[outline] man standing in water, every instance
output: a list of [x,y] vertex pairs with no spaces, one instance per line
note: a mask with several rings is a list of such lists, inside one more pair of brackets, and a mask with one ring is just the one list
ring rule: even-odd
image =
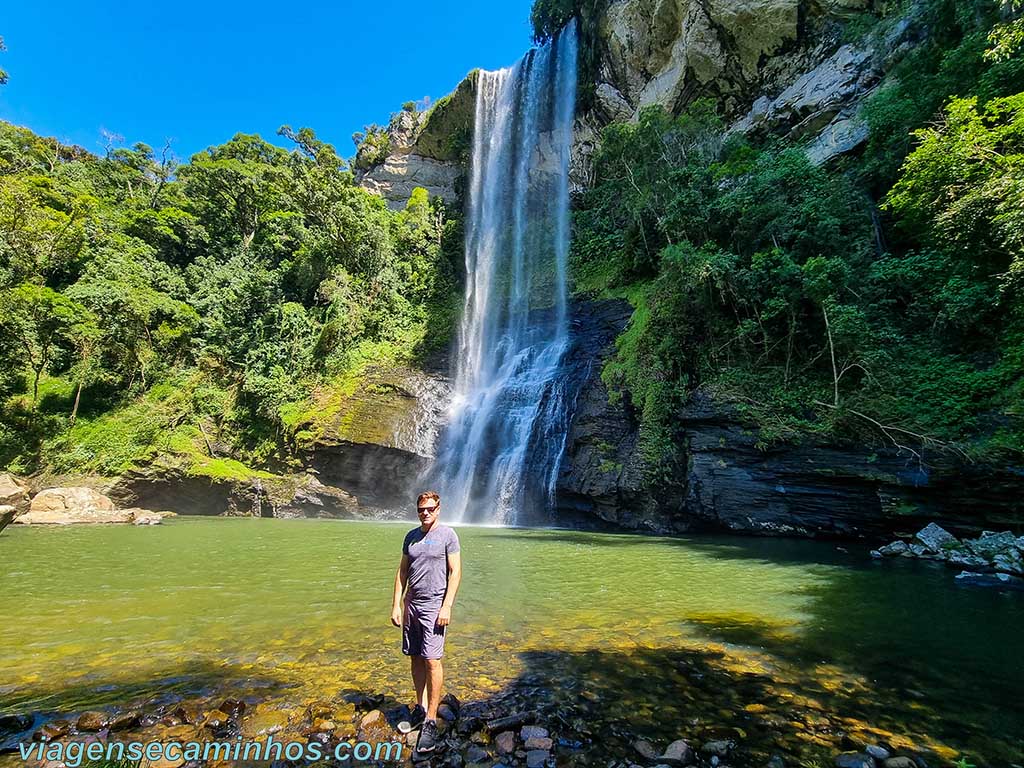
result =
[[402,557],[395,579],[391,622],[403,630],[402,652],[411,657],[412,675],[417,697],[411,723],[399,730],[411,730],[422,718],[423,724],[416,748],[421,753],[435,750],[438,735],[436,721],[443,683],[442,660],[446,631],[461,578],[461,564],[459,539],[453,529],[439,523],[440,497],[435,491],[420,493],[417,502],[417,511],[421,525],[408,533],[405,538]]

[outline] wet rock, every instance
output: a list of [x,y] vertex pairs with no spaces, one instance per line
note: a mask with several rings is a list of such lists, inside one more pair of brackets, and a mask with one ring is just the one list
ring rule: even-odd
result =
[[347,694],[343,697],[345,701],[354,705],[357,710],[372,710],[377,708],[381,705],[383,701],[382,697],[376,696],[370,696],[359,692]]
[[837,755],[834,760],[835,768],[875,768],[875,764],[874,760],[870,755],[863,753],[850,752]]
[[221,712],[225,713],[230,719],[234,719],[242,715],[246,708],[245,702],[238,699],[228,698],[222,702],[218,708]]
[[203,713],[201,707],[193,703],[180,703],[171,713],[183,723],[194,725],[200,725],[203,719]]
[[32,726],[34,718],[29,715],[0,715],[0,737],[8,735],[20,733],[28,729]]
[[998,532],[984,531],[979,538],[965,541],[966,546],[972,553],[988,560],[992,560],[996,556],[1016,547],[1016,537],[1008,531]]
[[891,753],[885,748],[879,745],[872,744],[865,747],[865,752],[876,760],[883,761],[890,757]]
[[693,750],[686,740],[682,739],[677,739],[668,745],[664,752],[659,759],[666,764],[677,766],[687,766],[695,762],[696,756]]
[[78,718],[76,727],[80,731],[98,731],[103,729],[107,724],[107,717],[106,713],[98,711],[86,711]]
[[512,753],[515,749],[516,740],[515,735],[512,731],[504,731],[496,735],[494,742],[495,748],[500,755],[507,755]]
[[966,585],[992,587],[1001,587],[1015,589],[1024,589],[1024,578],[1019,577],[1004,573],[998,573],[992,574],[963,571],[955,577],[956,583]]
[[905,756],[895,756],[887,758],[883,762],[883,768],[917,768],[917,763],[912,758]]
[[[499,731],[514,729],[527,724],[535,722],[538,718],[538,713],[535,711],[524,711],[515,713],[511,715],[488,720],[486,724],[486,729],[492,733]],[[460,721],[460,733],[463,720],[467,719],[468,712],[463,712]],[[547,735],[546,730],[543,735]]]
[[1019,551],[1014,548],[995,556],[992,561],[993,568],[998,571],[1015,575],[1024,575],[1024,558]]
[[985,558],[972,553],[964,549],[960,550],[951,550],[947,555],[947,562],[952,565],[961,567],[970,570],[984,570],[988,568],[989,564]]
[[245,722],[245,731],[250,734],[257,736],[274,734],[284,730],[288,722],[288,717],[284,712],[272,710],[266,711],[259,711],[250,716]]
[[334,715],[335,709],[331,703],[323,701],[317,701],[309,704],[306,709],[306,718],[311,721],[318,719],[329,719]]
[[224,728],[230,721],[228,714],[218,708],[207,714],[204,723],[204,727],[213,730],[218,730]]
[[764,768],[787,768],[784,760],[781,756],[777,755],[772,755],[766,764]]
[[922,544],[914,542],[908,545],[909,553],[915,557],[925,559],[931,557],[932,553],[929,549]]
[[933,522],[928,524],[915,535],[916,539],[929,550],[936,553],[940,553],[959,545],[958,539],[940,526]]
[[451,707],[446,704],[441,704],[438,708],[438,716],[443,719],[449,722],[454,722],[457,718],[457,714]]
[[702,746],[701,750],[703,753],[721,758],[725,758],[736,746],[735,742],[731,740],[716,740],[707,742]]
[[365,714],[360,720],[359,725],[360,728],[366,728],[383,723],[385,720],[383,713],[378,709],[373,709]]
[[[639,739],[633,742],[633,748],[643,757],[648,760],[654,760],[658,757],[659,751],[650,741],[643,739]],[[526,744],[527,749],[530,749],[529,743]]]
[[1016,539],[1015,545],[1018,551],[1024,554],[1024,536],[1021,536]]
[[531,750],[526,753],[526,764],[527,768],[543,768],[543,767],[550,756],[549,752],[545,750]]
[[897,540],[879,548],[878,551],[882,556],[888,557],[901,555],[908,551],[908,546],[904,541]]
[[62,738],[71,731],[71,724],[69,720],[57,719],[44,724],[33,734],[33,740],[47,742]]
[[485,749],[478,745],[471,745],[464,752],[465,760],[469,763],[481,763],[490,760],[490,753]]
[[136,727],[140,722],[141,714],[138,710],[132,710],[114,715],[109,718],[108,727],[111,732],[126,730]]
[[548,730],[543,727],[535,725],[524,725],[520,730],[520,737],[524,742],[529,739],[534,738],[547,738],[549,734]]

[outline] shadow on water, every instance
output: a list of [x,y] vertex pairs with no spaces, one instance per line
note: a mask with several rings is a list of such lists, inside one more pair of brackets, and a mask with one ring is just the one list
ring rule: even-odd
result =
[[638,648],[632,651],[532,652],[522,655],[526,670],[494,700],[517,699],[538,708],[552,724],[553,735],[588,742],[598,751],[580,762],[588,766],[599,757],[636,757],[632,744],[638,738],[649,739],[660,749],[679,737],[696,747],[709,741],[731,739],[739,746],[729,765],[763,766],[773,753],[783,756],[787,765],[830,766],[835,753],[880,743],[895,751],[925,756],[931,766],[948,764],[964,753],[979,765],[992,766],[1019,763],[1024,757],[1020,742],[1024,732],[1019,714],[1007,713],[1002,731],[956,716],[956,703],[874,690],[869,681],[853,682],[828,667],[792,668],[723,647],[696,648]]

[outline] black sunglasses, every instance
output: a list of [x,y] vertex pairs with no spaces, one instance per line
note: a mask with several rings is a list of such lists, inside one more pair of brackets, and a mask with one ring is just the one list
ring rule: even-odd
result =
[[429,507],[418,507],[417,510],[419,512],[429,512],[438,509],[440,505]]

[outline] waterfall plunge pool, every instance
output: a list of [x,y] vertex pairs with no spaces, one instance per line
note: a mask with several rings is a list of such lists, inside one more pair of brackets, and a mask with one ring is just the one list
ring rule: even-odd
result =
[[[795,761],[842,750],[843,736],[932,750],[947,760],[966,753],[976,765],[1022,762],[1024,601],[1021,595],[955,587],[950,570],[914,562],[872,562],[862,550],[822,542],[714,537],[665,538],[570,531],[460,527],[465,574],[450,633],[446,661],[447,687],[465,702],[516,689],[561,713],[565,725],[601,733],[600,755],[629,754],[632,740],[733,738],[760,757],[774,752]],[[391,584],[407,524],[305,520],[292,521],[185,517],[156,526],[11,527],[0,541],[6,565],[0,578],[1,713],[65,713],[192,697],[237,696],[289,712],[355,690],[408,701],[407,663],[400,653],[399,631],[389,625]]]

